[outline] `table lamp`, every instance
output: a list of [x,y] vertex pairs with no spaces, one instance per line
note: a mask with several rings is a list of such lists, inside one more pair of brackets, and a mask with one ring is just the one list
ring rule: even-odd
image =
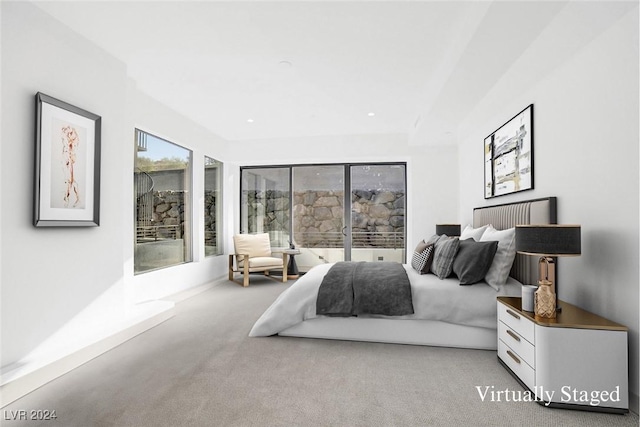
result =
[[539,263],[539,287],[535,295],[535,304],[534,311],[537,316],[549,318],[556,318],[556,312],[561,309],[556,305],[557,285],[555,270],[555,257],[562,256],[577,256],[581,254],[581,225],[516,225],[516,251],[521,254],[540,256]]
[[438,235],[442,235],[444,234],[450,237],[459,236],[461,235],[461,225],[459,224],[436,224],[436,234]]

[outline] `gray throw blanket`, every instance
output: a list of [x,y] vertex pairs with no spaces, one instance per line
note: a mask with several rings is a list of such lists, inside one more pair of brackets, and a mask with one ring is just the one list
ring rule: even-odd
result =
[[326,274],[319,288],[316,309],[317,315],[338,316],[350,316],[364,314],[374,314],[392,316],[400,316],[414,313],[410,283],[405,269],[401,264],[393,262],[337,262]]

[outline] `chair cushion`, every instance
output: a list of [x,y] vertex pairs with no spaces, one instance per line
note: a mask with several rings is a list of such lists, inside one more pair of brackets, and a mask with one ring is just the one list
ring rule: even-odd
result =
[[[283,268],[283,258],[267,257],[255,257],[249,259],[249,269],[256,268]],[[244,262],[240,262],[239,265],[240,268],[243,267]]]
[[236,254],[248,254],[250,258],[259,257],[271,257],[271,251],[269,233],[262,233],[260,234],[242,234],[234,235],[234,245]]

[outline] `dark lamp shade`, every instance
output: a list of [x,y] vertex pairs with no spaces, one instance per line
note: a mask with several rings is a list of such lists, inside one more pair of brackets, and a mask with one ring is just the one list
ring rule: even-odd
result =
[[436,234],[438,235],[442,235],[444,234],[448,236],[460,236],[461,234],[461,225],[459,224],[436,224]]
[[575,256],[581,254],[581,227],[578,225],[518,225],[516,228],[516,251],[525,254],[547,256]]

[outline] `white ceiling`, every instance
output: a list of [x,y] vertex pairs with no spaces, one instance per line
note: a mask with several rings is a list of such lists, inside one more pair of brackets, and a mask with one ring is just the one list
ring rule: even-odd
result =
[[557,65],[610,25],[622,12],[612,13],[611,2],[541,2],[414,1],[404,2],[354,1],[218,2],[214,1],[70,2],[36,2],[39,7],[124,62],[132,79],[142,91],[230,141],[334,135],[401,133],[413,138],[413,143],[445,144],[454,138],[458,125],[475,109],[490,90],[515,66],[536,71],[529,79],[541,78],[538,74]]

